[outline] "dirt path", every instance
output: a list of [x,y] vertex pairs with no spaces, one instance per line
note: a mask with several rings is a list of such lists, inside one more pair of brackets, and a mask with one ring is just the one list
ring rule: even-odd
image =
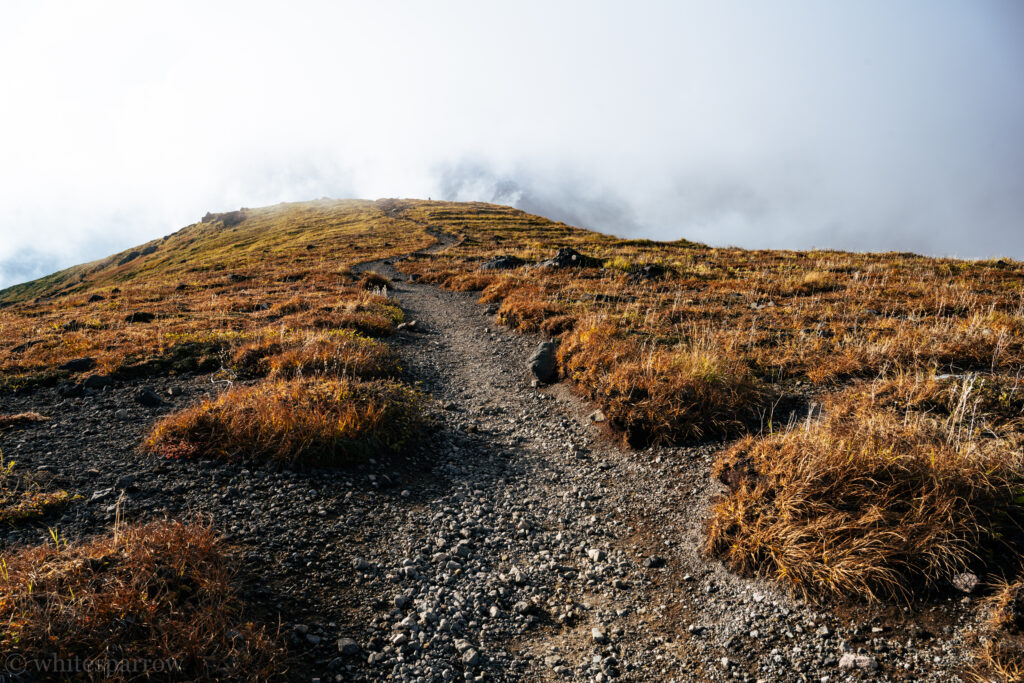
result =
[[[909,626],[903,611],[842,625],[760,583],[737,578],[699,556],[700,526],[712,491],[707,472],[716,445],[626,452],[600,436],[585,407],[562,387],[532,388],[524,361],[538,341],[500,329],[474,297],[411,283],[385,263],[367,265],[397,279],[394,294],[416,326],[393,337],[409,378],[435,398],[436,428],[404,459],[382,457],[347,470],[284,471],[219,462],[162,462],[141,456],[135,449],[158,417],[224,388],[207,376],[130,380],[72,398],[50,389],[4,398],[0,412],[40,411],[54,420],[0,436],[3,454],[42,479],[83,496],[56,519],[0,531],[0,548],[45,541],[51,525],[70,540],[110,531],[118,497],[127,520],[202,515],[211,519],[237,548],[237,565],[248,579],[245,601],[268,623],[279,623],[292,653],[290,680],[650,680],[838,681],[866,676],[894,680],[954,680],[966,654],[961,627],[941,604]],[[861,651],[880,669],[851,672],[838,668],[841,655]],[[147,408],[133,399],[142,386],[163,395],[164,405]]]
[[391,543],[374,559],[402,607],[374,615],[379,649],[360,676],[400,680],[465,678],[610,680],[840,680],[850,674],[837,666],[843,653],[863,652],[882,668],[855,672],[885,678],[923,680],[961,666],[963,650],[901,627],[899,619],[845,625],[778,592],[774,587],[733,576],[700,556],[701,526],[713,489],[707,473],[717,445],[624,452],[586,418],[592,410],[562,387],[534,388],[524,362],[538,340],[503,330],[472,297],[412,283],[386,262],[365,265],[396,280],[395,296],[415,326],[395,339],[411,377],[436,399],[442,426],[433,442],[432,484],[409,489],[418,500],[400,511],[388,533]]

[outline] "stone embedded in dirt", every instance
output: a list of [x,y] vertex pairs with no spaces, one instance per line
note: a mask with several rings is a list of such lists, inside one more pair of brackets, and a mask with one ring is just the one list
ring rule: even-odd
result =
[[524,265],[525,261],[518,257],[511,255],[502,255],[485,262],[480,266],[479,270],[500,270],[513,269]]
[[463,663],[468,666],[474,666],[479,663],[480,659],[480,655],[476,649],[470,648],[463,653],[462,658]]
[[113,382],[110,377],[103,375],[92,375],[83,382],[82,387],[86,389],[91,389],[95,390],[104,388],[113,384]]
[[979,577],[975,574],[970,572],[965,572],[957,575],[952,582],[954,587],[964,593],[973,593],[980,581]]
[[341,638],[337,640],[337,645],[339,653],[345,656],[353,656],[359,654],[361,649],[357,643],[351,638]]
[[642,266],[632,268],[629,272],[628,281],[634,284],[646,281],[654,280],[663,278],[667,271],[665,267],[657,264],[646,264]]
[[600,265],[600,261],[592,257],[585,256],[574,249],[565,247],[567,248],[560,248],[554,257],[538,262],[535,267],[542,268],[550,268],[557,269],[573,267],[595,267]]
[[138,311],[139,312],[134,312],[125,317],[125,322],[132,323],[147,323],[152,322],[155,318],[154,313]]
[[135,401],[144,406],[149,407],[155,407],[163,405],[163,400],[153,391],[147,388],[141,388],[133,394]]
[[872,657],[864,654],[850,653],[844,653],[839,661],[839,668],[844,669],[850,669],[873,670],[878,668],[878,662]]
[[644,564],[646,568],[654,569],[664,567],[666,563],[665,559],[656,555],[647,557]]
[[89,357],[83,357],[71,360],[59,366],[59,369],[74,372],[80,372],[90,370],[96,367],[96,359]]
[[555,343],[550,341],[540,343],[528,360],[527,363],[530,370],[538,380],[545,383],[550,381],[554,377],[556,369],[555,356]]
[[607,418],[604,413],[600,410],[596,410],[588,415],[588,419],[592,422],[599,423],[605,422]]
[[604,631],[597,627],[592,628],[592,638],[595,643],[601,644],[607,642],[607,637]]
[[423,329],[417,326],[417,321],[411,321],[399,323],[396,327],[397,330],[401,330],[416,331]]
[[102,295],[96,294],[92,294],[87,300],[88,303],[93,303],[103,301],[106,299]]
[[594,562],[599,562],[605,559],[605,552],[597,548],[592,548],[587,551],[588,557]]
[[110,496],[113,492],[113,488],[107,488],[94,491],[90,499],[90,502],[94,502],[102,500]]

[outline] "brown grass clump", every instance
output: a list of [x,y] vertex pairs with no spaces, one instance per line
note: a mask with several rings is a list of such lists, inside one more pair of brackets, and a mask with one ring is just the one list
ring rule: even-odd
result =
[[371,456],[380,450],[401,448],[423,426],[422,407],[424,399],[416,390],[395,382],[360,382],[347,379],[305,378],[288,381],[267,382],[230,389],[214,400],[209,400],[169,416],[157,423],[144,443],[144,449],[150,453],[174,458],[217,457],[247,461],[269,460],[281,464],[340,464]]
[[5,617],[0,642],[9,663],[14,654],[26,665],[25,674],[33,679],[114,680],[267,680],[282,659],[282,649],[264,630],[243,621],[230,561],[209,525],[161,522],[142,526],[132,526],[96,540],[70,545],[54,534],[55,544],[23,549],[3,554],[0,598]]
[[359,287],[365,290],[377,290],[393,288],[393,283],[389,278],[373,271],[366,271],[359,280]]
[[23,413],[7,415],[0,415],[0,431],[35,423],[48,421],[51,419],[36,412],[27,412]]
[[505,298],[498,311],[498,322],[521,332],[530,333],[539,331],[547,320],[556,317],[564,317],[566,310],[563,304],[546,300],[541,291],[533,289],[519,290]]
[[989,615],[975,636],[973,676],[976,681],[997,681],[1009,683],[1018,683],[1024,680],[1024,582],[1019,580],[1012,583],[1004,581],[997,585],[995,592],[984,601],[982,608]]
[[311,335],[295,348],[283,351],[268,360],[270,379],[290,379],[301,376],[330,375],[369,379],[396,376],[400,370],[396,354],[384,343],[363,337],[351,331],[338,331],[327,334]]
[[874,406],[855,395],[830,399],[821,420],[762,438],[746,438],[721,455],[712,473],[730,488],[713,506],[705,549],[738,571],[768,575],[806,596],[874,599],[907,596],[918,590],[938,587],[977,560],[1019,513],[1014,498],[1024,470],[1019,445],[996,438],[982,438],[962,429],[962,414],[943,421],[919,413],[899,413]]
[[557,355],[567,375],[602,406],[611,425],[622,431],[627,440],[635,444],[684,440],[734,433],[743,428],[743,416],[749,417],[759,398],[759,393],[743,365],[700,345],[651,348],[638,347],[634,340],[610,323],[593,322],[577,328],[563,339]]
[[66,490],[44,491],[32,480],[15,471],[15,462],[5,460],[0,451],[0,524],[12,524],[40,518],[67,505],[72,498]]

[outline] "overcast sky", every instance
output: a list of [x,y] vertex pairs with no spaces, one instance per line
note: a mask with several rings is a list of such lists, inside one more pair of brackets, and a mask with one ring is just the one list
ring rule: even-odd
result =
[[1024,4],[1016,0],[932,0],[632,2],[238,2],[57,2],[6,0],[0,6],[0,287],[143,242],[197,220],[204,212],[314,198],[395,196],[497,201],[615,234],[739,246],[903,250],[967,257],[1024,256]]

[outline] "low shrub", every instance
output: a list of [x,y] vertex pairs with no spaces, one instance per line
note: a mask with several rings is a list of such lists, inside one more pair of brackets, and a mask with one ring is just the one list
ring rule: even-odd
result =
[[855,393],[830,398],[820,419],[762,438],[747,437],[720,456],[712,473],[730,489],[714,503],[707,529],[706,551],[736,570],[768,576],[807,596],[874,599],[906,597],[917,591],[939,588],[995,547],[1002,532],[1010,529],[1019,513],[1014,497],[1021,487],[1022,455],[1018,444],[995,438],[981,438],[961,426],[962,415],[943,421],[924,414],[893,411],[873,405]]
[[645,349],[621,333],[612,322],[590,322],[574,329],[564,337],[557,353],[564,374],[576,382],[578,387],[601,406],[612,427],[622,431],[627,440],[635,445],[686,440],[737,433],[745,427],[743,419],[761,399],[760,394],[742,363],[709,349],[682,345]]
[[1024,680],[1024,582],[1019,580],[1014,582],[1001,582],[990,596],[985,599],[982,609],[988,615],[975,637],[973,673],[976,681],[998,681],[1018,683]]
[[[211,526],[193,523],[160,522],[143,526],[133,526],[94,540],[70,545],[55,534],[55,543],[8,552],[3,555],[0,601],[4,606],[4,627],[0,631],[0,645],[8,659],[15,655],[30,666],[25,673],[36,681],[60,676],[52,670],[35,670],[30,667],[93,660],[102,665],[68,676],[76,680],[131,681],[143,679],[176,680],[265,680],[274,673],[282,659],[282,649],[266,631],[244,621],[230,562]],[[146,661],[152,667],[143,672],[129,664]]]
[[400,369],[395,353],[385,344],[359,335],[352,331],[346,330],[309,336],[298,346],[281,352],[268,360],[270,379],[290,379],[300,376],[323,375],[345,376],[365,379],[382,378],[397,375]]
[[400,383],[381,381],[366,382],[331,378],[303,378],[287,381],[265,381],[253,386],[235,387],[212,399],[168,416],[156,424],[142,447],[147,452],[168,457],[215,457],[246,461],[272,461],[283,465],[304,464],[329,465],[350,462],[371,456],[382,450],[398,450],[418,433],[424,423],[422,394]]

